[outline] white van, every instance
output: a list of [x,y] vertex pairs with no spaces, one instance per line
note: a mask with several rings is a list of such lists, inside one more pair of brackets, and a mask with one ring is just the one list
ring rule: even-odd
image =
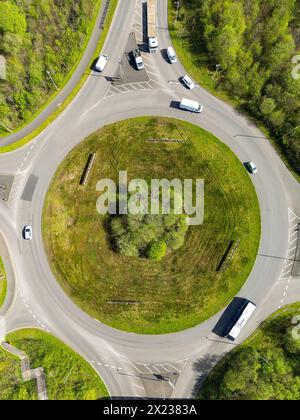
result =
[[191,112],[200,113],[203,111],[203,106],[201,106],[198,102],[183,98],[179,105],[180,109],[186,110]]
[[171,46],[167,48],[167,55],[169,60],[171,64],[173,64],[177,63],[177,57],[174,50],[172,46]]
[[102,72],[104,69],[108,61],[108,56],[104,54],[101,54],[95,66],[95,69],[100,72]]

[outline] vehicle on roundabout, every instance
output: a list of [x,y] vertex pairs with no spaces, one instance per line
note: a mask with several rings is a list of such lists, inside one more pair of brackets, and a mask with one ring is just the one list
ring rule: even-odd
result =
[[182,77],[182,81],[187,88],[192,90],[193,89],[195,88],[195,84],[194,82],[188,74],[186,74],[186,75]]
[[108,61],[108,55],[104,54],[101,54],[98,59],[95,65],[95,70],[102,72],[104,69]]
[[167,55],[169,60],[171,64],[173,64],[177,63],[177,57],[175,52],[172,46],[169,46],[167,49]]
[[252,174],[256,174],[258,171],[256,166],[251,160],[250,162],[246,162],[245,165],[245,166],[250,173]]

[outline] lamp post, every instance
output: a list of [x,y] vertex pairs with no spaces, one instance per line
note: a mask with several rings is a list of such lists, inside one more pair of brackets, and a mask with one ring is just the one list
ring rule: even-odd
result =
[[300,128],[300,125],[297,126],[293,129],[291,130],[283,136],[283,138],[289,135],[295,131],[299,128]]

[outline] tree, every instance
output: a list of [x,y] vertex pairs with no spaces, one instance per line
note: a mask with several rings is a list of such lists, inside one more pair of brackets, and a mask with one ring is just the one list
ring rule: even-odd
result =
[[162,241],[158,241],[151,244],[148,251],[148,256],[150,260],[154,260],[159,261],[166,255],[167,249],[167,245],[165,241],[161,240]]
[[4,33],[7,32],[22,34],[26,32],[27,25],[26,22],[26,18],[24,14],[20,11],[18,6],[12,4],[8,1],[0,1],[0,32]]

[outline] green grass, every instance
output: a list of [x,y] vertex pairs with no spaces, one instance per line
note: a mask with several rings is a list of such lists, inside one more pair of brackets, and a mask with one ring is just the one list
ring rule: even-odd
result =
[[[191,327],[203,321],[223,307],[239,290],[249,275],[256,257],[260,238],[260,215],[258,202],[253,185],[246,171],[230,149],[209,133],[195,126],[177,120],[144,117],[125,121],[105,127],[90,137],[69,154],[56,173],[46,199],[43,215],[43,235],[50,263],[54,274],[64,289],[81,308],[104,323],[123,330],[151,334],[168,333]],[[96,183],[103,178],[118,179],[118,170],[127,170],[130,178],[180,178],[205,179],[205,224],[189,228],[183,247],[164,258],[160,263],[136,257],[125,257],[111,250],[106,227],[108,216],[100,216],[96,211],[96,202],[99,195],[96,191]],[[238,248],[226,270],[216,273],[216,269],[230,242],[240,240]],[[87,187],[80,187],[79,182],[89,154],[95,152],[97,156]],[[161,143],[145,142],[150,138],[166,138],[185,139],[184,143]],[[111,301],[136,301],[136,305],[111,304]]]
[[[105,23],[105,26],[102,32],[100,37],[93,57],[89,63],[81,79],[72,92],[65,100],[56,111],[52,114],[35,130],[31,133],[24,137],[20,140],[10,145],[0,147],[0,153],[7,153],[18,149],[29,143],[33,139],[39,135],[45,129],[63,112],[74,99],[84,85],[88,78],[90,73],[90,69],[96,56],[100,54],[108,33],[118,2],[118,0],[111,0]],[[39,113],[48,106],[51,101],[55,98],[56,93],[39,112]],[[69,75],[69,76],[65,81],[64,86],[68,82],[76,68],[75,66],[73,70]],[[31,119],[33,120],[39,114],[37,114]]]
[[[214,67],[216,63],[212,63],[203,44],[198,40],[202,38],[202,35],[196,36],[191,36],[191,28],[190,24],[186,25],[184,20],[178,20],[176,23],[176,3],[172,0],[168,0],[168,18],[169,30],[173,45],[182,64],[183,63],[186,70],[194,80],[198,82],[203,88],[239,111],[245,113],[243,100],[237,97],[230,96],[230,94],[220,87],[223,79],[222,72],[216,73]],[[271,134],[268,128],[262,121],[255,118],[247,112],[246,117],[259,128],[270,142],[296,180],[300,183],[300,176],[295,170],[291,164],[286,154],[275,138]],[[194,34],[198,33],[194,28]]]
[[6,296],[7,288],[7,282],[5,270],[2,260],[0,256],[0,309],[3,304],[5,300]]
[[213,400],[217,399],[252,400],[258,399],[267,400],[288,400],[299,399],[300,391],[300,373],[299,369],[300,341],[292,338],[292,330],[296,325],[292,323],[293,316],[300,316],[300,302],[283,308],[273,314],[257,329],[253,335],[240,346],[229,353],[222,361],[217,364],[208,377],[200,393],[199,398]]
[[[7,341],[24,352],[29,356],[31,368],[44,367],[45,373],[49,400],[94,400],[108,397],[108,393],[105,386],[94,370],[89,365],[86,361],[56,338],[39,330],[27,329],[8,334]],[[21,375],[20,360],[7,352],[0,348],[0,400],[37,400],[36,383],[34,380],[29,382],[23,382]]]

